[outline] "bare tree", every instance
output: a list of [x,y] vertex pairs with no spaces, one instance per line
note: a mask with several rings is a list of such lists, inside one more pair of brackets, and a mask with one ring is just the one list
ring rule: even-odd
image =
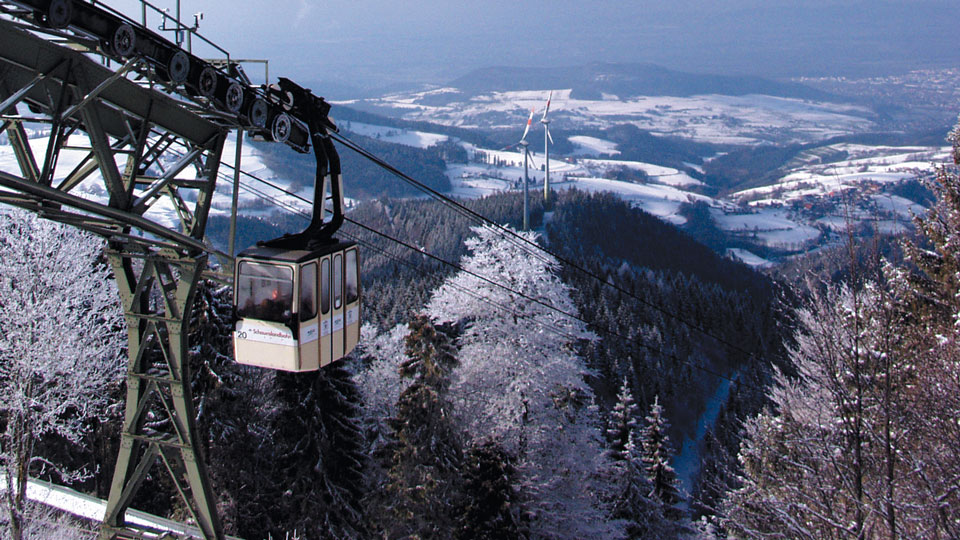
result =
[[115,285],[108,268],[100,259],[103,244],[76,230],[43,221],[28,213],[12,211],[0,215],[0,409],[4,422],[0,438],[0,458],[5,486],[3,497],[8,513],[8,537],[18,540],[24,537],[27,481],[30,475],[55,474],[63,481],[76,481],[89,475],[91,471],[68,470],[35,452],[36,445],[44,436],[54,436],[69,444],[78,444],[89,427],[89,420],[103,413],[109,394],[107,386],[121,377],[121,333],[123,322]]

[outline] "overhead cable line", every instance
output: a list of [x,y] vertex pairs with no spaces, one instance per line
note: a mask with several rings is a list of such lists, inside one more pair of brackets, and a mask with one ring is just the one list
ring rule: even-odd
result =
[[[581,322],[588,328],[592,327],[600,333],[619,338],[628,343],[633,343],[663,357],[672,359],[680,363],[688,365],[703,372],[731,382],[735,382],[735,378],[727,376],[716,371],[683,359],[674,354],[665,352],[659,348],[621,334],[611,329],[600,327],[587,321],[577,314],[566,311],[542,300],[538,299],[469,270],[406,242],[379,231],[345,216],[346,221],[364,230],[400,245],[412,251],[458,271],[472,276],[484,282],[553,311],[571,319]],[[292,197],[308,202],[305,198],[299,195],[249,173],[242,171],[244,175]],[[280,207],[299,215],[306,217],[300,210],[296,210],[279,200],[264,194],[244,185],[245,188]],[[529,317],[537,324],[546,328],[549,324]],[[479,298],[493,305],[498,305],[494,301],[486,297]],[[576,337],[558,331],[562,335],[575,341]],[[471,296],[478,297],[471,292]],[[516,315],[516,311],[510,311]]]
[[[527,253],[543,261],[547,260],[540,253],[546,251],[541,246],[518,235],[491,220],[485,216],[465,206],[406,174],[384,160],[353,142],[338,133],[331,133],[331,138],[399,178],[403,181],[422,191],[457,213],[477,223],[491,225],[508,241],[522,249]],[[533,246],[533,252],[528,248],[527,244]],[[511,235],[504,236],[505,232]]]
[[[578,337],[566,332],[554,325],[534,318],[532,314],[522,313],[513,308],[459,285],[447,283],[453,288],[478,300],[489,304],[500,310],[520,318],[528,319],[547,330],[575,342]],[[431,271],[404,259],[364,239],[341,230],[341,234],[349,239],[357,242],[367,248],[378,252],[386,258],[420,272],[426,276],[437,276],[439,282],[444,278]],[[240,184],[243,188],[261,199],[266,200],[278,207],[298,216],[309,220],[311,216],[300,210],[247,184]],[[369,228],[367,229],[395,242],[422,255],[431,255],[419,250],[415,247]],[[459,266],[442,259],[438,259],[462,271],[470,273]],[[496,285],[514,293],[519,294],[507,287],[497,284]],[[350,220],[352,224],[365,228],[366,227],[354,221]],[[273,186],[267,182],[253,177],[266,184]]]
[[333,139],[401,179],[426,193],[462,214],[484,223],[500,231],[501,235],[505,235],[531,246],[535,249],[547,254],[562,263],[629,297],[694,330],[717,341],[731,349],[754,358],[756,354],[713,333],[700,325],[688,321],[682,317],[671,312],[665,308],[647,300],[593,273],[585,268],[537,243],[526,238],[437,191],[409,176],[387,162],[338,133],[330,133]]

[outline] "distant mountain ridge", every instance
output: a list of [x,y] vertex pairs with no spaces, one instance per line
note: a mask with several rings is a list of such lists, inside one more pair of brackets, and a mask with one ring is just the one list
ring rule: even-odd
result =
[[838,96],[797,83],[775,81],[752,76],[700,74],[675,71],[657,65],[645,63],[616,64],[610,63],[593,63],[579,66],[552,68],[492,67],[479,69],[452,81],[448,85],[470,95],[509,91],[573,88],[572,97],[580,99],[599,99],[605,94],[617,95],[620,99],[637,96],[668,96],[685,97],[707,94],[715,94],[736,96],[758,94],[780,97],[837,102],[846,100]]

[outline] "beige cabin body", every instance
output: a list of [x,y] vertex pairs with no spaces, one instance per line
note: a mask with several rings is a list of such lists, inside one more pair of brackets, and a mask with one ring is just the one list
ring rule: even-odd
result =
[[291,250],[262,247],[251,248],[237,255],[235,271],[235,305],[237,316],[233,337],[235,357],[239,363],[272,369],[296,372],[314,371],[349,354],[359,341],[361,314],[358,249],[355,243],[335,243],[316,250]]

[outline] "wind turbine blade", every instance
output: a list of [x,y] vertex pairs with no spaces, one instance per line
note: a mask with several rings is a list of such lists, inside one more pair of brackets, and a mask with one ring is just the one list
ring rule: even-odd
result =
[[547,137],[549,140],[550,144],[554,144],[554,142],[550,133],[549,128],[548,126],[545,126],[545,129]]
[[540,122],[544,122],[547,118],[552,98],[552,90],[551,90],[548,97],[543,115]]
[[521,141],[525,141],[525,139],[529,131],[534,113],[534,109],[532,107],[530,113],[527,123],[526,124],[526,125]]

